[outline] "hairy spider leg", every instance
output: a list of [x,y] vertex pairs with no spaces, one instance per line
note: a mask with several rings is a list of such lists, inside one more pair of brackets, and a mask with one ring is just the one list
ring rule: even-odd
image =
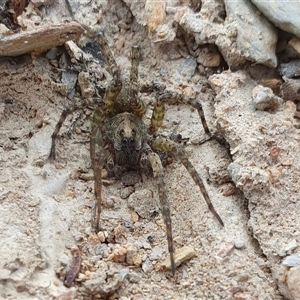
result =
[[220,145],[224,146],[229,154],[230,154],[230,147],[226,140],[221,136],[220,135],[212,134],[208,127],[205,117],[201,102],[185,96],[174,91],[165,91],[159,94],[157,101],[162,101],[160,102],[171,104],[182,103],[190,106],[196,109],[201,120],[201,122],[205,132],[209,137],[209,139],[205,139],[201,144],[207,141],[212,139],[217,141]]
[[162,125],[165,113],[165,107],[163,101],[156,99],[155,104],[154,102],[154,107],[151,118],[151,124],[149,128],[149,132],[151,133],[155,133],[161,126]]
[[55,129],[52,135],[51,134],[52,143],[49,157],[51,160],[55,160],[56,156],[55,149],[55,145],[57,137],[62,126],[64,122],[68,115],[69,115],[76,111],[81,110],[89,106],[104,106],[104,103],[102,98],[87,98],[89,99],[85,99],[78,101],[78,103],[70,107],[64,109],[57,124],[56,123]]
[[139,90],[138,79],[138,70],[139,64],[141,57],[140,50],[139,46],[133,46],[131,50],[131,60],[130,81],[130,105],[134,114],[140,117],[142,117],[146,112],[147,108],[143,100],[138,97]]
[[166,231],[168,246],[169,256],[170,254],[171,270],[173,275],[175,274],[175,270],[174,251],[173,238],[172,233],[171,218],[170,207],[167,195],[163,174],[163,167],[160,159],[158,155],[152,151],[148,145],[146,152],[147,154],[147,158],[151,165],[153,172],[154,177],[156,180],[158,188],[158,192],[162,213],[166,227]]
[[204,113],[202,106],[202,104],[198,101],[196,101],[192,98],[185,97],[185,96],[174,91],[165,91],[158,96],[158,100],[164,103],[172,104],[181,103],[188,105],[196,109],[201,120],[202,125],[206,134],[210,136],[212,136],[212,135],[208,127],[207,122],[205,118]]
[[161,151],[166,151],[174,154],[178,156],[181,162],[185,167],[193,179],[196,185],[199,187],[202,194],[206,202],[209,209],[219,222],[223,228],[224,224],[221,218],[214,208],[209,197],[205,187],[202,180],[200,176],[192,164],[189,160],[184,150],[180,145],[173,141],[163,137],[158,136],[152,143],[152,147],[154,150]]
[[91,160],[92,160],[94,175],[94,187],[95,201],[92,210],[92,214],[91,221],[92,227],[97,233],[100,229],[100,220],[102,200],[102,170],[105,162],[106,156],[103,140],[100,127],[94,127],[91,132],[90,143]]
[[104,97],[105,107],[105,112],[104,112],[107,116],[113,112],[114,108],[115,100],[119,94],[122,88],[121,72],[115,60],[112,52],[108,44],[108,40],[102,32],[101,32],[97,34],[97,39],[102,51],[105,61],[108,70],[112,77],[112,79],[107,89]]

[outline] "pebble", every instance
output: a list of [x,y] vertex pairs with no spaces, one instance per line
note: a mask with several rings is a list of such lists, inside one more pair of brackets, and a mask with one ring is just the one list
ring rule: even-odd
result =
[[131,244],[127,244],[129,245],[126,245],[127,252],[126,257],[126,263],[131,266],[139,266],[142,264],[142,260],[141,255],[137,248],[133,245]]
[[132,223],[134,223],[138,222],[139,218],[139,216],[134,210],[131,214],[131,219]]
[[188,58],[185,59],[184,58],[177,69],[178,73],[183,76],[189,78],[193,76],[197,67],[197,63],[194,59]]
[[106,242],[105,241],[105,237],[106,239],[104,232],[103,231],[99,231],[97,234],[97,236],[99,239],[100,243]]
[[104,255],[108,250],[108,245],[106,244],[100,244],[96,249],[95,254],[97,255],[106,256]]
[[281,149],[277,146],[273,146],[270,150],[270,156],[272,160],[277,160],[278,157]]
[[197,62],[199,63],[205,67],[217,67],[220,65],[221,61],[221,56],[218,52],[216,48],[217,47],[205,47],[201,49],[201,50],[198,57],[197,58]]
[[[193,247],[191,246],[183,246],[175,251],[174,256],[175,266],[177,267],[181,265],[181,264],[195,256],[196,256],[196,253]],[[164,269],[171,269],[171,267],[170,258],[168,257],[162,262],[161,267]]]
[[151,243],[145,242],[143,242],[142,245],[143,248],[146,249],[152,249],[152,248],[150,244]]
[[294,267],[289,270],[287,276],[287,284],[291,295],[291,299],[299,299],[300,291],[300,266],[296,266],[298,267]]
[[116,245],[116,246],[113,250],[110,256],[109,255],[109,260],[113,260],[115,262],[124,262],[126,259],[127,250],[126,248],[119,245]]
[[234,247],[237,249],[242,249],[245,245],[245,241],[237,239],[234,241]]
[[290,267],[294,267],[295,266],[300,265],[300,258],[299,256],[294,254],[295,255],[291,255],[286,257],[285,258],[282,262],[282,265]]
[[122,199],[126,199],[134,192],[134,188],[133,186],[129,186],[127,187],[126,187],[121,190],[120,196]]
[[224,247],[219,251],[217,255],[222,258],[226,257],[227,256],[231,253],[235,246],[236,245],[232,242],[228,242],[230,243],[226,243],[225,247]]
[[161,247],[157,246],[155,246],[152,250],[151,254],[149,258],[151,260],[158,260],[162,255],[162,251],[163,251]]
[[58,49],[56,47],[51,49],[47,52],[46,57],[51,60],[55,59],[58,53]]
[[281,99],[274,95],[273,90],[268,87],[264,87],[261,85],[259,85],[254,88],[252,92],[252,96],[254,107],[258,110],[267,110],[271,109],[273,110],[278,108],[278,107],[281,103]]
[[148,259],[147,259],[143,262],[142,266],[142,270],[145,272],[143,273],[147,273],[152,270],[152,264],[150,260]]
[[288,243],[284,249],[284,251],[288,252],[292,251],[297,248],[298,245],[297,244],[296,240],[294,239],[292,240]]
[[123,280],[129,273],[129,269],[127,268],[122,269],[120,270],[120,274]]
[[145,4],[145,10],[147,14],[147,26],[149,30],[152,34],[156,29],[159,24],[162,24],[165,19],[166,15],[165,8],[166,10],[166,4],[164,0],[147,0]]

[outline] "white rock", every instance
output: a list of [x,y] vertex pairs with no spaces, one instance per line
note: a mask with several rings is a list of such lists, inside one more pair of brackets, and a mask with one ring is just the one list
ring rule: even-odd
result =
[[235,28],[237,32],[236,40],[237,46],[237,50],[241,53],[239,54],[248,60],[263,64],[272,67],[277,67],[277,59],[275,54],[277,41],[277,33],[276,29],[264,16],[259,14],[255,6],[250,1],[246,0],[233,1],[231,0],[224,0],[225,4],[227,16],[225,23],[227,27]]
[[294,266],[300,265],[300,257],[297,255],[292,255],[285,257],[285,258],[282,263],[285,266],[293,267]]
[[263,14],[275,25],[283,30],[294,34],[300,37],[300,20],[299,16],[300,6],[300,1],[287,1],[277,0],[267,1],[255,0],[251,0],[252,2],[261,12]]
[[286,252],[292,251],[297,248],[298,245],[297,244],[296,240],[294,239],[292,240],[288,243],[284,249]]

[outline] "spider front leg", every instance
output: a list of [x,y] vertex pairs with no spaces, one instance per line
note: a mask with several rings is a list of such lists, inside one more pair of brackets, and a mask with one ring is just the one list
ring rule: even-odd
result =
[[196,185],[199,187],[202,194],[207,204],[209,209],[219,222],[223,228],[224,224],[221,218],[214,208],[212,203],[209,197],[205,187],[202,180],[200,176],[192,164],[189,160],[183,148],[179,145],[173,141],[166,138],[161,137],[157,137],[152,143],[152,147],[154,150],[161,151],[165,151],[170,152],[178,156],[181,162],[185,167],[193,179]]
[[160,159],[158,155],[150,150],[150,146],[148,151],[147,149],[147,158],[151,165],[153,172],[154,177],[156,180],[158,188],[159,199],[160,201],[162,213],[166,227],[166,232],[168,245],[168,249],[170,257],[171,267],[172,274],[174,275],[175,271],[174,250],[172,232],[171,220],[170,207],[167,196],[163,174],[163,167]]
[[101,132],[100,127],[94,126],[91,133],[90,142],[90,152],[91,158],[94,174],[94,185],[95,201],[92,210],[91,224],[93,229],[97,232],[100,230],[100,219],[102,199],[102,170],[105,162],[106,156],[105,151],[103,147],[103,141]]
[[55,145],[57,137],[62,126],[64,122],[68,115],[72,114],[72,113],[87,107],[92,106],[103,106],[104,104],[103,99],[101,98],[92,98],[88,99],[85,99],[81,100],[76,104],[70,107],[64,109],[57,124],[56,125],[53,134],[51,135],[52,143],[50,152],[49,157],[50,160],[55,160],[56,156],[55,149]]
[[130,95],[130,108],[133,112],[134,114],[140,116],[138,117],[142,117],[146,112],[147,108],[143,100],[139,97],[138,96],[139,91],[138,78],[138,71],[139,63],[141,59],[141,55],[139,46],[133,46],[131,50],[131,60],[130,81],[130,87],[129,91]]

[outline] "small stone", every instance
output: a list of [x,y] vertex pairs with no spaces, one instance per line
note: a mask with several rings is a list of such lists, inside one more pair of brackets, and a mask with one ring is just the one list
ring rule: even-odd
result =
[[81,96],[84,98],[89,98],[93,97],[95,93],[95,89],[93,84],[90,82],[89,77],[89,73],[83,71],[78,74],[78,82],[81,92]]
[[217,255],[222,258],[226,257],[227,256],[231,253],[235,246],[236,245],[232,242],[228,242],[230,243],[226,243],[225,247],[224,247],[219,251]]
[[211,47],[207,47],[201,48],[201,50],[199,55],[197,58],[197,62],[204,66],[205,67],[217,67],[219,66],[221,61],[221,57],[216,47],[209,46]]
[[300,257],[297,255],[291,255],[286,257],[285,257],[284,261],[283,259],[282,265],[290,267],[294,267],[295,266],[300,265]]
[[68,41],[65,43],[65,47],[68,53],[71,58],[75,58],[78,61],[82,61],[83,57],[83,51],[78,47],[74,41]]
[[121,36],[122,37],[119,37],[115,44],[116,49],[119,51],[124,47],[125,41],[125,37]]
[[105,235],[103,231],[99,231],[97,234],[97,236],[99,239],[100,243],[106,242],[105,241]]
[[[174,260],[176,268],[177,267],[186,261],[190,259],[195,256],[196,256],[196,253],[193,247],[189,246],[183,246],[175,251],[174,256]],[[168,257],[161,263],[161,267],[164,269],[171,269],[171,265],[170,258]]]
[[152,264],[150,260],[148,259],[147,259],[143,262],[142,266],[142,270],[145,272],[143,273],[147,273],[152,270]]
[[142,246],[144,249],[148,249],[148,250],[153,248],[151,247],[150,243],[146,242],[144,242],[143,241]]
[[127,268],[120,270],[120,274],[123,280],[129,273],[129,269]]
[[152,250],[151,254],[149,258],[151,260],[157,260],[161,257],[162,253],[162,248],[159,246],[155,246]]
[[276,160],[280,152],[280,148],[277,146],[273,146],[270,151],[270,156],[272,160]]
[[47,52],[46,57],[51,60],[55,59],[58,53],[58,48],[55,47],[51,49]]
[[126,199],[134,192],[134,188],[133,186],[129,186],[127,187],[126,187],[121,190],[120,196],[122,199]]
[[258,110],[267,110],[271,109],[273,110],[278,108],[278,106],[282,103],[281,99],[274,95],[273,90],[268,87],[264,87],[260,85],[259,85],[254,88],[252,92],[252,96],[254,107]]
[[104,243],[102,244],[101,244],[96,248],[95,253],[97,255],[99,255],[104,257],[107,255],[105,255],[108,250],[108,245]]
[[124,262],[126,259],[127,249],[124,247],[119,246],[121,245],[116,245],[116,246],[113,250],[111,255],[110,255],[108,259],[111,260],[113,260],[115,262]]
[[290,298],[293,299],[299,299],[300,291],[300,266],[298,266],[290,269],[287,274],[287,285],[290,293],[292,297]]
[[287,43],[295,49],[298,54],[300,54],[300,40],[299,38],[294,36],[294,37]]
[[27,204],[31,207],[35,207],[39,205],[40,203],[40,199],[39,198],[35,198],[33,199]]
[[176,243],[181,244],[183,244],[183,238],[181,236],[178,236],[174,237],[173,241]]
[[188,58],[185,59],[184,58],[177,69],[178,73],[183,76],[186,77],[191,78],[194,74],[197,67],[197,63],[194,59]]
[[138,222],[139,218],[139,215],[135,212],[133,211],[131,214],[131,221],[134,223]]
[[164,0],[147,0],[145,4],[145,9],[147,16],[147,23],[148,29],[151,33],[155,32],[158,25],[163,23],[165,19],[166,15],[166,4]]
[[122,225],[120,225],[116,226],[113,230],[113,231],[115,238],[118,238],[122,236],[124,229]]
[[237,239],[237,240],[234,241],[234,245],[236,249],[242,249],[245,245],[245,241]]
[[127,252],[126,259],[126,263],[131,266],[140,266],[142,264],[142,260],[141,255],[137,248],[133,245],[131,244],[127,244],[129,245],[126,245]]
[[297,248],[298,245],[297,244],[296,240],[294,239],[292,240],[288,243],[284,249],[284,251],[288,252],[292,251]]

